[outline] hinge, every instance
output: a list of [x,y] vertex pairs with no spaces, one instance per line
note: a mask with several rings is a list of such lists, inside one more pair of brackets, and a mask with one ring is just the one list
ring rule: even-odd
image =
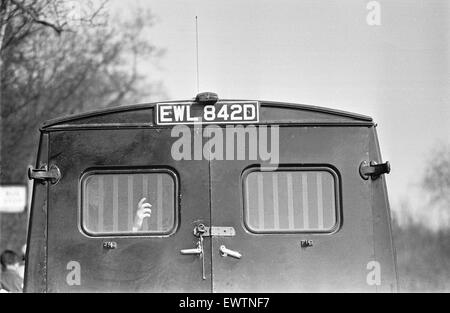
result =
[[38,169],[30,168],[28,170],[28,178],[31,180],[36,180],[44,184],[47,180],[48,181],[52,184],[57,184],[61,178],[61,173],[59,169],[56,165],[52,164],[49,169],[45,164]]
[[372,178],[373,180],[377,179],[380,175],[385,174],[389,174],[391,169],[390,164],[389,162],[378,164],[374,161],[370,161],[370,163],[367,161],[363,161],[360,165],[359,170],[361,177],[365,180],[369,180],[367,179]]

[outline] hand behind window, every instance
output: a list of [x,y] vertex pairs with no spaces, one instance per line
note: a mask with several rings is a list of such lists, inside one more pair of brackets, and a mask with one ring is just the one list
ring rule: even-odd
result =
[[146,202],[145,203],[146,199],[145,197],[139,201],[138,206],[138,207],[134,221],[133,230],[134,232],[139,231],[142,229],[144,219],[151,216],[151,209],[152,205],[150,203]]

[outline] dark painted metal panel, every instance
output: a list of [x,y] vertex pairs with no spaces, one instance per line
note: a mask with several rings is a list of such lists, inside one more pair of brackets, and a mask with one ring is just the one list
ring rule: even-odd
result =
[[115,112],[103,114],[93,115],[78,119],[72,121],[71,123],[76,124],[100,124],[105,123],[106,120],[109,123],[123,124],[124,123],[134,123],[132,124],[140,123],[147,124],[154,120],[153,115],[153,109],[143,108],[145,109],[139,109],[126,111],[115,113]]
[[[198,256],[181,255],[179,250],[194,247],[197,241],[192,232],[195,225],[200,221],[209,224],[209,170],[207,161],[174,161],[171,157],[171,145],[173,140],[170,136],[170,130],[113,130],[54,132],[50,133],[50,162],[58,165],[62,174],[62,180],[56,185],[50,186],[49,195],[48,288],[49,292],[111,291],[140,292],[144,291],[209,292],[211,287],[210,274],[211,267],[209,258],[206,259],[207,280],[201,280],[201,264]],[[180,184],[179,215],[180,223],[176,232],[172,235],[164,237],[121,237],[93,238],[83,234],[79,226],[79,179],[88,168],[116,168],[140,168],[169,167],[177,173]],[[68,285],[66,279],[70,271],[67,267],[71,261],[79,262],[81,270],[81,285]],[[117,248],[108,250],[103,247],[103,242],[111,241],[117,243]],[[205,244],[206,253],[210,253],[210,248]],[[158,203],[152,203],[155,209]]]
[[[249,161],[211,161],[211,190],[212,224],[219,226],[233,226],[236,230],[236,237],[213,237],[212,251],[213,273],[213,292],[233,291],[238,292],[283,291],[375,291],[375,287],[366,285],[367,263],[372,261],[374,256],[370,185],[359,176],[358,168],[361,161],[368,158],[369,152],[368,146],[369,128],[360,128],[280,127],[280,164],[299,165],[330,165],[340,174],[341,190],[341,227],[337,232],[329,234],[254,234],[245,229],[243,221],[242,172],[250,165],[261,162]],[[242,259],[221,256],[219,249],[221,244],[242,254]],[[313,240],[313,247],[301,248],[301,240]]]

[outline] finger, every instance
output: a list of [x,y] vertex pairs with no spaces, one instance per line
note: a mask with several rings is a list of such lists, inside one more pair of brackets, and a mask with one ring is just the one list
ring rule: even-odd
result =
[[141,208],[148,208],[152,207],[152,205],[148,203],[145,203],[141,205]]
[[145,197],[143,198],[139,201],[138,206],[139,207],[145,202],[146,198]]
[[151,213],[144,213],[143,216],[143,218],[147,217],[151,217]]
[[142,213],[147,213],[151,214],[151,209],[144,209],[143,208]]

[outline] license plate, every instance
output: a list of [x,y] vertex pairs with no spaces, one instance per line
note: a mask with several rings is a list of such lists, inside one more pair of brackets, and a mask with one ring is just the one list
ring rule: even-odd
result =
[[198,123],[205,124],[230,124],[255,123],[259,122],[259,104],[255,101],[241,101],[237,102],[218,102],[213,105],[203,105],[196,103],[189,102],[177,103],[157,103],[156,125],[196,124]]

